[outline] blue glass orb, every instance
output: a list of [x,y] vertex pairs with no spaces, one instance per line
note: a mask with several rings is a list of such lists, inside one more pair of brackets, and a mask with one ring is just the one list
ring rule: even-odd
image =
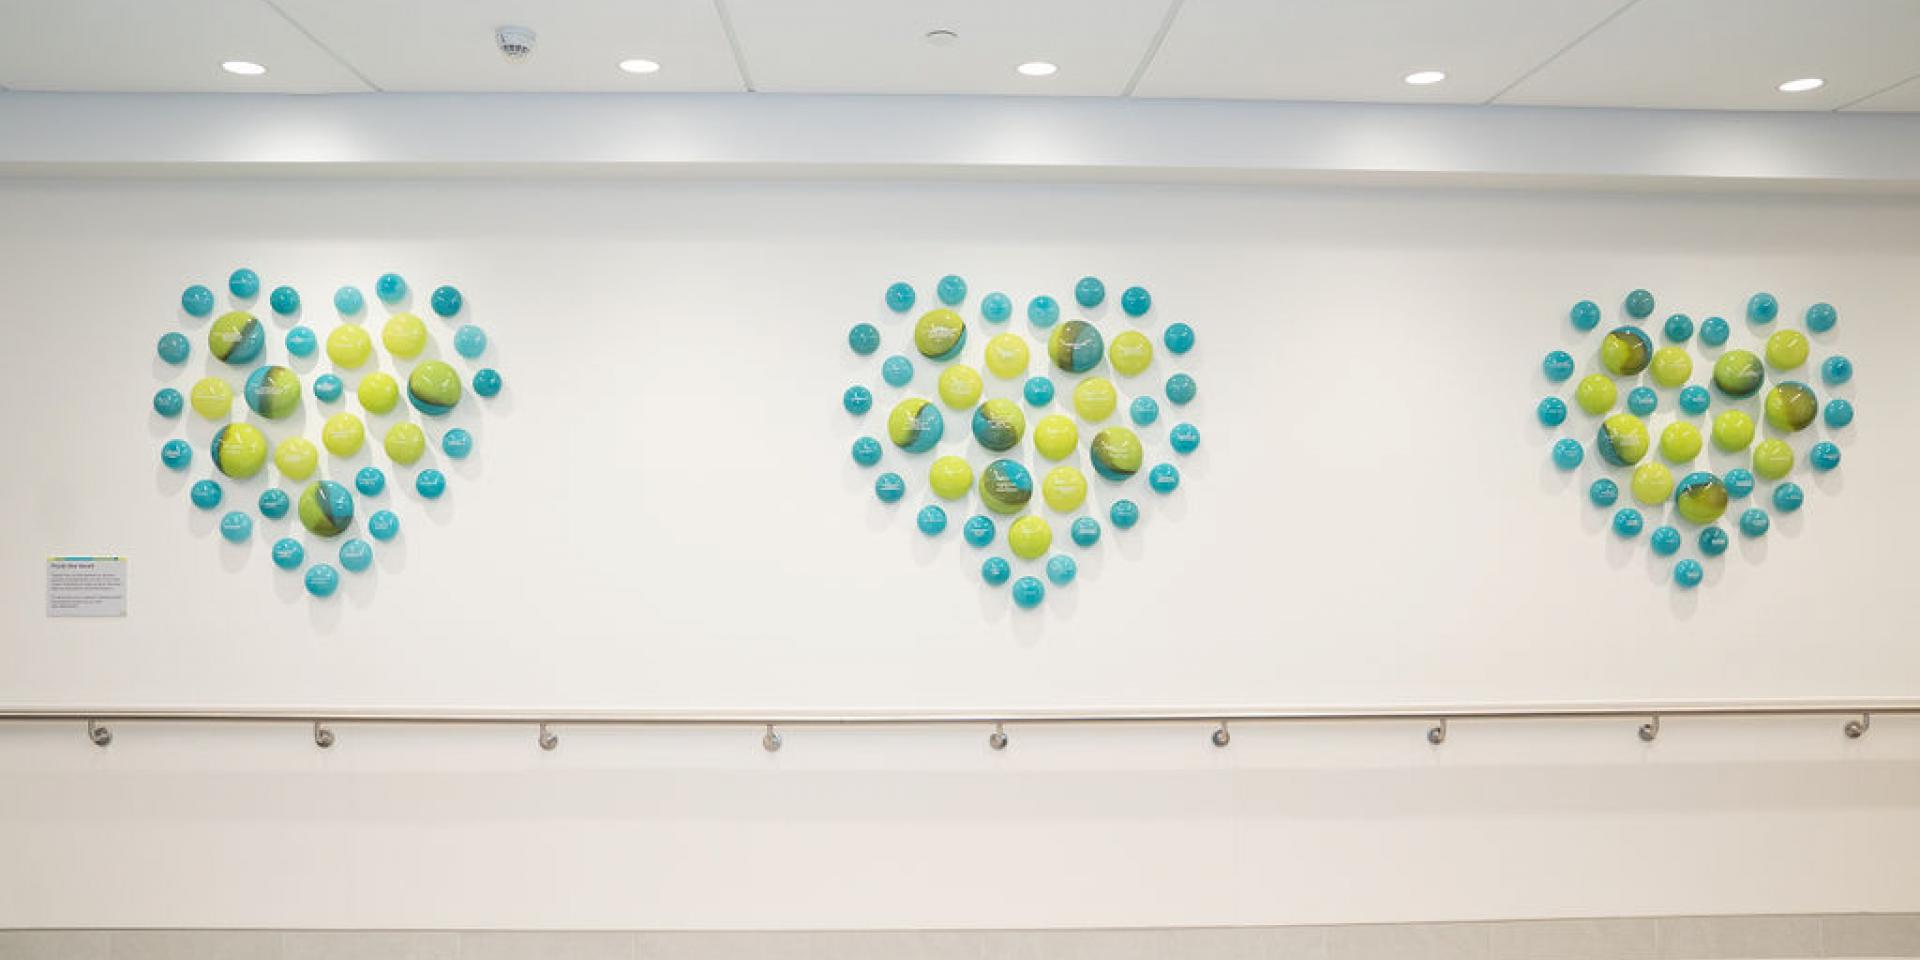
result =
[[1133,501],[1125,499],[1115,501],[1110,507],[1109,514],[1110,520],[1115,527],[1123,530],[1132,528],[1139,520],[1139,509]]
[[996,291],[988,294],[981,301],[981,312],[984,319],[990,322],[998,323],[1007,321],[1011,317],[1012,309],[1012,301],[1007,295],[1001,292]]
[[897,388],[902,387],[909,383],[913,376],[913,368],[911,363],[906,357],[897,354],[889,357],[883,362],[882,371],[883,380],[889,385]]
[[169,332],[159,337],[156,347],[157,353],[161,360],[169,364],[178,365],[185,363],[191,352],[191,343],[185,335],[178,332]]
[[1159,405],[1151,396],[1139,396],[1132,401],[1129,408],[1129,416],[1137,426],[1147,426],[1156,422],[1159,416]]
[[1552,448],[1552,459],[1556,466],[1562,470],[1570,471],[1580,466],[1584,458],[1584,449],[1579,442],[1570,438],[1562,438],[1556,442]]
[[1633,414],[1644,417],[1654,412],[1658,404],[1658,396],[1652,388],[1642,386],[1635,388],[1629,392],[1627,400],[1627,407]]
[[1650,546],[1656,555],[1669,556],[1677,552],[1681,546],[1683,541],[1681,533],[1672,526],[1661,526],[1653,531],[1649,539]]
[[338,553],[338,558],[342,567],[349,572],[357,573],[365,571],[372,564],[373,550],[370,544],[358,538],[353,538],[342,544]]
[[1619,494],[1619,488],[1615,481],[1605,478],[1595,479],[1589,490],[1589,499],[1597,507],[1610,507],[1617,501]]
[[1049,378],[1040,376],[1034,376],[1025,381],[1023,388],[1023,396],[1028,404],[1034,406],[1045,406],[1053,401],[1055,394],[1055,386]]
[[1703,554],[1710,556],[1717,556],[1725,552],[1730,542],[1728,534],[1718,526],[1703,528],[1698,539],[1698,545]]
[[289,512],[291,505],[291,498],[284,492],[276,488],[269,488],[260,494],[257,503],[260,514],[269,519],[279,519],[283,517]]
[[1011,567],[1006,559],[999,557],[990,557],[983,562],[981,568],[981,576],[983,581],[990,586],[998,586],[1005,583],[1009,579],[1011,572]]
[[875,496],[883,503],[893,503],[898,501],[903,497],[905,490],[905,483],[899,475],[888,471],[876,478],[874,485]]
[[223,491],[218,483],[209,479],[203,479],[194,483],[190,489],[190,500],[197,507],[204,510],[211,510],[221,502]]
[[1815,470],[1822,471],[1829,471],[1838,466],[1841,460],[1841,450],[1837,445],[1829,441],[1822,441],[1813,445],[1808,452],[1808,461]]
[[418,494],[427,499],[437,499],[444,493],[447,481],[443,473],[436,469],[429,468],[421,471],[416,477],[415,487]]
[[453,428],[444,434],[442,440],[442,450],[445,455],[454,460],[462,460],[469,456],[474,446],[474,439],[470,432],[462,428]]
[[1702,343],[1708,346],[1717,347],[1726,343],[1729,338],[1731,329],[1730,324],[1722,318],[1715,316],[1703,320],[1699,327],[1699,336]]
[[161,451],[161,460],[164,466],[171,470],[180,471],[184,470],[190,465],[192,458],[192,448],[186,441],[178,439],[172,439],[163,444]]
[[904,282],[895,282],[888,287],[885,292],[885,303],[890,310],[897,313],[903,313],[911,309],[917,299],[916,294],[912,286]]
[[1070,529],[1070,536],[1074,543],[1082,548],[1094,546],[1101,537],[1101,528],[1097,520],[1090,516],[1083,516],[1076,519]]
[[1772,501],[1776,510],[1785,513],[1790,513],[1798,510],[1804,502],[1804,490],[1793,482],[1784,482],[1775,487],[1772,496]]
[[1176,405],[1184,405],[1193,399],[1197,391],[1197,385],[1194,379],[1190,375],[1183,373],[1176,373],[1166,381],[1165,389],[1168,400]]
[[1635,319],[1644,319],[1652,313],[1655,306],[1654,296],[1648,291],[1644,289],[1635,289],[1628,294],[1624,302],[1626,313]]
[[472,323],[460,326],[454,336],[455,351],[462,357],[468,359],[476,359],[485,351],[488,341],[485,331]]
[[1123,291],[1121,302],[1123,312],[1130,317],[1141,317],[1151,308],[1151,293],[1141,286],[1132,286]]
[[228,282],[228,289],[233,297],[241,299],[250,299],[258,295],[260,284],[260,279],[257,273],[251,269],[242,267],[231,272]]
[[1689,558],[1678,561],[1674,566],[1673,577],[1675,584],[1682,589],[1691,589],[1697,586],[1702,580],[1704,573],[1702,565],[1696,560]]
[[1103,282],[1091,275],[1080,279],[1076,284],[1074,292],[1076,302],[1082,307],[1089,308],[1096,306],[1103,302],[1106,294]]
[[1744,468],[1734,468],[1727,471],[1723,479],[1723,484],[1729,499],[1740,499],[1749,495],[1753,490],[1755,483],[1755,478],[1751,471]]
[[291,538],[280,538],[271,547],[271,559],[275,566],[283,570],[292,570],[298,568],[304,560],[304,549],[300,542]]
[[435,289],[430,298],[431,308],[435,314],[443,318],[449,318],[459,313],[463,306],[464,298],[460,290],[450,285],[442,285]]
[[472,379],[472,387],[476,395],[485,398],[489,398],[498,394],[502,387],[502,377],[497,371],[491,368],[482,368],[475,373]]
[[333,297],[333,303],[337,312],[344,315],[352,315],[360,313],[364,309],[365,303],[364,298],[360,290],[356,287],[349,285],[337,289]]
[[1030,322],[1037,326],[1048,327],[1055,323],[1059,317],[1059,305],[1051,296],[1040,295],[1030,299],[1027,309],[1027,316]]
[[173,418],[179,416],[183,409],[184,403],[183,395],[177,390],[170,387],[165,387],[156,392],[153,398],[152,405],[154,412],[162,417]]
[[241,543],[250,537],[253,526],[253,519],[247,514],[240,511],[230,511],[222,517],[219,528],[221,536],[230,543]]
[[327,564],[321,563],[309,568],[304,579],[306,589],[312,596],[323,599],[331,596],[338,589],[339,575],[333,567]]
[[1820,302],[1812,305],[1807,308],[1804,319],[1805,325],[1810,332],[1823,333],[1832,329],[1837,322],[1837,312],[1831,304]]
[[1192,327],[1183,322],[1177,322],[1168,326],[1163,334],[1163,343],[1170,352],[1175,355],[1182,355],[1190,351],[1195,343],[1195,333]]
[[984,547],[992,542],[996,534],[996,528],[994,522],[989,518],[983,515],[973,515],[963,525],[963,537],[968,544],[975,547]]
[[855,440],[851,449],[851,454],[855,463],[863,467],[869,467],[877,464],[882,455],[883,449],[879,441],[871,436],[862,436]]
[[1851,380],[1853,373],[1853,366],[1849,358],[1843,355],[1834,355],[1827,358],[1822,364],[1821,370],[1823,379],[1827,384],[1834,385],[1843,384]]
[[1548,379],[1553,382],[1562,382],[1568,379],[1575,371],[1575,362],[1573,358],[1568,352],[1561,350],[1555,350],[1546,354],[1542,362],[1542,369]]
[[1071,557],[1063,554],[1057,554],[1049,559],[1046,565],[1046,574],[1049,581],[1056,586],[1065,586],[1071,583],[1077,574],[1077,565]]
[[1590,300],[1582,300],[1573,305],[1569,313],[1569,319],[1575,329],[1583,332],[1594,330],[1601,318],[1601,311],[1598,305]]
[[376,296],[385,304],[396,304],[406,296],[408,291],[408,286],[404,278],[395,273],[386,273],[378,278],[375,285]]
[[1693,320],[1685,314],[1677,313],[1668,317],[1663,326],[1663,333],[1668,340],[1677,343],[1683,343],[1687,341],[1693,336],[1695,328]]
[[317,400],[329,403],[339,399],[343,391],[344,385],[340,378],[332,373],[319,375],[312,384],[312,391]]
[[872,324],[863,322],[855,325],[850,329],[848,336],[848,344],[854,353],[861,356],[868,356],[875,352],[880,344],[880,334],[877,328]]
[[957,275],[946,275],[939,280],[936,287],[936,295],[941,302],[948,306],[956,306],[965,300],[968,288],[965,280]]
[[400,523],[399,518],[389,510],[380,510],[371,515],[367,522],[367,528],[369,533],[375,540],[384,542],[392,539],[398,534]]
[[1196,427],[1188,423],[1181,423],[1174,426],[1169,432],[1168,439],[1170,445],[1176,453],[1184,455],[1192,452],[1200,444],[1200,434]]
[[948,523],[948,519],[945,511],[937,505],[929,505],[922,508],[917,514],[916,523],[919,529],[923,534],[931,537],[938,535],[944,531]]
[[309,328],[305,326],[297,326],[290,329],[285,336],[285,346],[290,355],[297,358],[302,358],[312,355],[317,348],[318,342],[315,333]]
[[1778,303],[1775,297],[1769,293],[1761,292],[1753,295],[1749,300],[1747,306],[1747,315],[1750,320],[1761,325],[1772,322],[1778,315]]
[[1168,463],[1162,463],[1154,466],[1149,475],[1149,485],[1155,492],[1163,494],[1170,493],[1178,487],[1180,478],[1177,468]]
[[1739,522],[1741,532],[1748,537],[1757,537],[1764,536],[1770,528],[1770,518],[1764,510],[1757,508],[1750,508],[1742,513]]
[[1690,415],[1699,415],[1703,413],[1709,408],[1711,401],[1710,391],[1699,385],[1688,385],[1679,392],[1678,405],[1683,412]]
[[1045,588],[1039,579],[1031,576],[1023,576],[1013,583],[1012,596],[1017,606],[1023,609],[1031,609],[1037,606],[1044,600]]
[[857,416],[866,414],[871,408],[873,401],[873,397],[869,389],[861,385],[855,385],[847,388],[843,395],[843,407],[849,413]]
[[214,294],[207,286],[196,284],[186,288],[182,293],[180,301],[182,309],[192,317],[205,317],[211,314],[215,304]]
[[1548,396],[1542,399],[1539,403],[1536,410],[1537,418],[1542,425],[1550,427],[1557,426],[1565,421],[1568,413],[1568,408],[1564,401],[1557,397]]
[[354,481],[355,487],[364,496],[375,496],[382,492],[386,484],[385,474],[378,468],[371,466],[366,466],[357,471]]
[[269,303],[272,310],[276,315],[289,316],[299,311],[301,299],[296,289],[284,285],[274,288],[269,297]]
[[1642,530],[1644,523],[1644,519],[1641,513],[1636,509],[1629,507],[1616,511],[1612,520],[1612,527],[1615,533],[1624,538],[1636,537]]
[[1835,428],[1847,427],[1854,419],[1854,410],[1852,404],[1843,398],[1834,398],[1825,406],[1824,419],[1828,426]]

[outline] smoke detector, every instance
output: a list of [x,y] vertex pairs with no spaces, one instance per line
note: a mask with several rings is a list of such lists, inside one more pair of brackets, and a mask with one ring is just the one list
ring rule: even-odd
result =
[[518,63],[526,60],[532,53],[536,40],[536,35],[530,28],[509,25],[497,27],[495,38],[498,49],[508,61]]

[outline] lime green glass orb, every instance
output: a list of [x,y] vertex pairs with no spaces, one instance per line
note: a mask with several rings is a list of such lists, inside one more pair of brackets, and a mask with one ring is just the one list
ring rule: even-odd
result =
[[229,424],[219,429],[210,440],[209,453],[214,465],[222,474],[235,479],[245,479],[258,473],[266,463],[269,451],[269,442],[261,431],[250,424],[242,422]]
[[259,358],[265,346],[265,331],[259,320],[242,311],[234,311],[221,315],[208,328],[208,346],[212,356],[229,364],[238,365],[250,364]]
[[1022,465],[1011,460],[1002,459],[993,461],[981,472],[978,488],[982,503],[990,510],[1005,515],[1017,514],[1030,503],[1033,492],[1032,474]]
[[215,377],[206,377],[196,382],[190,390],[190,404],[196,413],[209,420],[219,420],[227,418],[231,411],[233,400],[233,389],[222,379]]
[[983,382],[978,372],[965,364],[957,364],[942,371],[937,382],[938,393],[943,403],[951,409],[970,409],[978,400],[983,389]]
[[1100,431],[1095,435],[1090,445],[1090,460],[1097,474],[1110,481],[1122,482],[1134,475],[1141,467],[1144,457],[1144,448],[1137,435],[1125,427],[1111,427]]
[[385,414],[391,412],[399,402],[399,385],[391,376],[383,372],[374,372],[361,379],[356,391],[357,398],[364,409],[373,414]]
[[351,523],[354,513],[352,496],[343,485],[323,480],[310,483],[304,488],[298,500],[298,513],[301,523],[309,532],[321,537],[334,537],[345,531]]
[[308,479],[317,467],[319,456],[317,448],[309,441],[300,437],[293,437],[282,441],[276,445],[273,456],[275,466],[285,478],[296,481]]
[[1810,345],[1806,336],[1797,330],[1783,329],[1771,334],[1765,344],[1765,355],[1767,363],[1776,369],[1787,370],[1797,368],[1806,362],[1809,354]]
[[389,458],[399,465],[410,465],[420,459],[426,448],[426,438],[424,432],[418,425],[408,422],[393,424],[386,434],[383,443],[383,447]]
[[1795,381],[1785,381],[1778,384],[1769,391],[1764,402],[1764,414],[1768,423],[1780,431],[1797,432],[1812,424],[1818,413],[1818,401],[1811,387],[1804,383]]
[[326,354],[335,366],[346,369],[355,369],[365,363],[372,354],[372,340],[364,328],[356,324],[343,324],[330,332],[326,340]]
[[1109,359],[1115,371],[1124,376],[1136,376],[1147,370],[1151,363],[1153,351],[1151,340],[1144,334],[1138,331],[1128,330],[1116,336],[1108,350]]
[[1674,463],[1685,463],[1690,462],[1699,455],[1704,443],[1704,439],[1699,429],[1689,422],[1675,421],[1662,430],[1660,441],[1660,452],[1665,459]]
[[1014,554],[1023,559],[1036,559],[1045,554],[1051,546],[1053,537],[1050,525],[1041,516],[1031,514],[1018,518],[1009,528],[1008,539],[1009,546]]
[[1642,420],[1632,414],[1620,413],[1607,418],[1597,432],[1595,444],[1596,450],[1606,462],[1616,466],[1631,466],[1644,458],[1651,445],[1650,433]]
[[1713,382],[1724,393],[1735,398],[1746,398],[1756,394],[1764,382],[1764,369],[1760,358],[1749,350],[1729,350],[1714,363]]
[[1676,512],[1685,520],[1696,525],[1706,525],[1714,522],[1724,515],[1728,506],[1730,496],[1722,480],[1711,472],[1700,471],[1688,474],[1679,484],[1675,497]]
[[1790,445],[1779,439],[1767,439],[1758,444],[1753,451],[1753,472],[1768,480],[1778,480],[1786,476],[1791,470],[1795,461],[1795,455]]
[[1071,320],[1054,328],[1048,340],[1048,354],[1055,366],[1066,372],[1075,374],[1088,372],[1098,365],[1104,353],[1104,341],[1098,329],[1092,324],[1083,320]]
[[283,366],[269,365],[257,368],[245,381],[242,392],[247,406],[262,417],[274,420],[285,419],[298,409],[301,395],[300,381],[293,371]]
[[955,500],[965,496],[972,488],[974,476],[971,466],[962,457],[949,455],[936,459],[929,470],[929,485],[936,495],[947,500]]
[[932,449],[944,433],[944,420],[937,407],[922,398],[908,398],[895,405],[888,417],[888,437],[897,447],[911,453],[925,452]]
[[1739,410],[1726,410],[1714,418],[1711,434],[1715,446],[1724,451],[1733,452],[1744,450],[1751,444],[1755,431],[1755,424],[1751,417]]
[[422,319],[411,313],[402,312],[392,315],[383,326],[381,339],[388,352],[397,358],[412,359],[422,352],[428,341],[428,331]]
[[1027,373],[1030,360],[1030,350],[1024,338],[1012,333],[1002,333],[989,339],[985,351],[985,366],[995,376],[1004,380],[1022,377]]
[[1077,384],[1073,392],[1073,405],[1076,413],[1087,422],[1096,423],[1106,419],[1113,413],[1118,401],[1118,393],[1112,382],[1102,377],[1090,377]]
[[964,344],[966,337],[966,326],[960,314],[951,309],[939,308],[923,314],[916,323],[913,336],[916,349],[925,358],[936,361],[945,361],[957,356]]
[[1043,498],[1048,507],[1057,512],[1066,513],[1076,509],[1084,502],[1087,491],[1087,482],[1083,474],[1076,468],[1062,465],[1049,470],[1042,481]]
[[1019,443],[1025,432],[1026,426],[1025,415],[1014,401],[1003,398],[993,398],[982,404],[973,416],[971,428],[976,440],[986,449],[999,452],[1011,449]]
[[1622,326],[1611,331],[1602,339],[1600,358],[1603,366],[1615,375],[1626,376],[1636,375],[1646,369],[1654,351],[1651,339],[1639,328]]
[[1691,356],[1682,348],[1674,346],[1662,347],[1654,353],[1650,366],[1651,376],[1655,383],[1661,387],[1672,388],[1681,386],[1689,379],[1693,371],[1693,362]]
[[1642,504],[1651,506],[1663,503],[1674,490],[1674,478],[1667,467],[1657,462],[1650,460],[1636,468],[1632,475],[1630,485],[1634,498]]
[[1048,460],[1059,461],[1071,455],[1077,447],[1077,426],[1071,418],[1060,414],[1050,414],[1040,419],[1032,430],[1035,449]]
[[1613,381],[1605,375],[1596,373],[1583,378],[1576,387],[1575,394],[1576,403],[1589,415],[1599,415],[1611,409],[1618,400],[1618,390]]
[[459,403],[463,389],[460,374],[450,365],[440,360],[429,360],[416,365],[407,378],[407,396],[412,406],[421,413],[431,416],[439,416],[448,413]]
[[338,457],[351,457],[363,447],[365,432],[363,423],[358,417],[350,413],[341,412],[329,417],[322,426],[323,444],[329,452]]

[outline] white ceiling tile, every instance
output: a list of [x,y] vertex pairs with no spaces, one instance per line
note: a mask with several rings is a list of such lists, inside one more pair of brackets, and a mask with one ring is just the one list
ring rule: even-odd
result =
[[[1619,9],[1625,0],[1187,0],[1135,94],[1148,97],[1482,103]],[[1407,85],[1403,77],[1421,70],[1444,70],[1447,80],[1428,86]]]
[[[745,89],[712,0],[354,0],[276,0],[289,15],[382,90],[400,92],[738,92]],[[533,55],[521,63],[509,62],[496,50],[495,28],[509,24],[530,28],[538,35]],[[636,58],[655,60],[663,69],[652,75],[630,75],[617,70],[619,61]]]
[[1920,112],[1920,76],[1915,76],[1895,86],[1860,100],[1845,108],[1848,112]]
[[[7,15],[7,30],[0,34],[0,85],[15,91],[324,93],[366,91],[361,81],[262,0],[12,0],[0,7]],[[264,76],[240,77],[222,71],[221,62],[245,59],[268,67]]]
[[[779,92],[1113,96],[1123,93],[1161,26],[1173,0],[724,0],[757,90]],[[1041,79],[1022,76],[1014,68],[1030,60],[1057,63],[1058,73]],[[938,28],[956,32],[959,40],[945,46],[930,45],[925,34]]]
[[[1831,110],[1920,73],[1920,3],[1915,0],[1640,0],[1634,6],[1501,98],[1502,103],[1553,105],[1762,110]],[[1803,77],[1825,78],[1827,85],[1815,91],[1789,95],[1776,90],[1780,82]]]

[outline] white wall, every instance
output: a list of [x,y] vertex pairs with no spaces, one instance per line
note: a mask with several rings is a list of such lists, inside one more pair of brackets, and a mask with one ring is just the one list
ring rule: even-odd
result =
[[[1911,445],[1920,399],[1904,389],[1920,254],[1920,208],[1906,201],[1480,191],[995,185],[11,181],[0,187],[0,277],[11,362],[0,395],[15,424],[0,491],[13,510],[0,586],[0,702],[23,704],[966,709],[1904,696],[1913,693]],[[65,728],[0,735],[0,850],[0,924],[672,926],[1106,925],[1920,908],[1920,725],[1882,721],[1864,743],[1844,743],[1827,720],[1770,725],[1678,724],[1651,750],[1612,724],[1465,732],[1436,753],[1410,728],[1247,731],[1218,752],[1195,730],[1021,732],[1008,755],[987,754],[980,731],[804,734],[770,757],[745,732],[569,732],[560,752],[540,755],[525,731],[349,732],[324,756],[295,731],[127,730],[103,753]],[[904,343],[878,295],[896,277],[927,285],[949,271],[985,290],[1065,295],[1083,272],[1154,289],[1157,316],[1195,324],[1203,447],[1134,533],[1109,538],[1038,614],[1020,615],[973,575],[980,556],[953,535],[930,545],[911,529],[914,505],[875,505],[837,397],[860,372],[843,335],[862,318]],[[178,290],[244,264],[301,289],[324,334],[326,290],[389,270],[463,286],[510,387],[476,424],[481,447],[433,512],[403,507],[403,542],[329,603],[312,603],[252,545],[226,546],[158,460],[153,339],[174,326]],[[1581,296],[1612,306],[1634,285],[1654,289],[1667,311],[1736,316],[1753,289],[1840,306],[1836,346],[1859,366],[1844,465],[1763,543],[1739,542],[1691,595],[1663,584],[1667,564],[1614,540],[1582,495],[1591,471],[1558,475],[1532,416],[1544,350],[1575,343],[1564,313]],[[88,550],[132,556],[132,615],[116,622],[50,622],[41,616],[44,555]]]

